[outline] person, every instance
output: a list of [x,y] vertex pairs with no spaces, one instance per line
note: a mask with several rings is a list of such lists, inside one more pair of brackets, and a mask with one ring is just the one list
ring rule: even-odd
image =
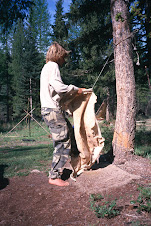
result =
[[67,186],[69,185],[68,181],[61,180],[61,176],[63,172],[63,168],[67,161],[70,153],[71,147],[71,143],[69,135],[69,131],[65,117],[60,105],[60,102],[63,97],[72,94],[78,95],[82,93],[83,89],[72,85],[68,85],[64,84],[61,78],[59,67],[62,67],[65,62],[65,58],[69,55],[70,51],[66,51],[63,47],[56,42],[54,42],[49,48],[46,55],[46,63],[43,68],[41,72],[40,81],[40,91],[41,113],[43,118],[45,122],[49,128],[52,136],[53,144],[54,149],[52,162],[51,169],[49,172],[49,184],[60,186]]

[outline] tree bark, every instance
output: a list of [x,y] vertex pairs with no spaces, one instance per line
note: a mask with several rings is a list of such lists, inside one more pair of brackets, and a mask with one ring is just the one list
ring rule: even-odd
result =
[[29,97],[30,104],[31,118],[33,117],[32,108],[33,110],[32,103],[32,90],[31,81],[31,77],[30,79],[30,99]]
[[136,122],[135,118],[136,114],[136,106],[135,83],[134,72],[132,50],[131,35],[130,28],[128,20],[129,17],[128,12],[128,7],[125,0],[111,0],[111,13],[113,32],[114,55],[115,63],[116,86],[117,100],[117,107],[115,127],[113,139],[112,143],[113,149],[113,153],[115,156],[115,162],[120,160],[129,153],[133,153],[134,149],[134,145]]
[[110,110],[109,101],[110,97],[109,88],[107,88],[107,101],[106,114],[106,121],[109,122],[110,120]]

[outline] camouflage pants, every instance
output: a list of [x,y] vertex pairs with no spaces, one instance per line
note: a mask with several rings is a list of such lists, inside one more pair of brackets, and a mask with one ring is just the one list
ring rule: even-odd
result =
[[69,132],[66,120],[65,119],[64,115],[60,109],[54,109],[46,108],[42,108],[42,110],[41,112],[43,116],[45,122],[48,126],[52,135],[54,149],[51,170],[49,173],[49,177],[54,178],[52,179],[59,178],[60,178],[62,173],[62,169],[66,162],[67,162],[70,152],[71,148],[71,144],[69,136]]

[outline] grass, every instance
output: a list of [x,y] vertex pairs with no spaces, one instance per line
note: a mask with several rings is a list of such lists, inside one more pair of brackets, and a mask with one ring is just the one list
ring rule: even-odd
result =
[[42,145],[30,146],[22,146],[10,147],[0,148],[0,162],[1,172],[3,168],[5,168],[3,176],[5,177],[9,177],[27,175],[29,174],[31,170],[35,169],[46,172],[48,170],[48,166],[50,169],[50,161],[52,157],[53,148],[52,145],[46,145],[40,144]]
[[135,141],[135,154],[146,158],[151,159],[151,125],[149,128],[149,125],[146,129],[144,126],[141,130],[140,128],[136,130]]
[[[14,129],[15,124],[1,124],[1,132],[0,141],[0,145],[4,145],[3,144],[6,146],[11,144],[9,143],[18,143],[22,142],[23,139],[31,140],[35,140],[37,142],[46,141],[50,141],[50,138],[48,138],[49,133],[49,129],[48,128],[45,124],[44,122],[40,122],[40,127],[35,121],[31,121],[30,129],[29,130],[29,125],[25,122],[23,122],[20,124]],[[12,132],[11,131],[10,133],[11,129],[13,129]]]
[[31,122],[30,131],[27,123],[23,122],[16,127],[11,133],[7,133],[13,128],[14,128],[15,124],[5,124],[1,125],[1,131],[0,142],[0,172],[4,177],[23,176],[28,175],[32,169],[36,169],[40,171],[48,172],[50,166],[50,162],[52,157],[53,149],[52,140],[48,136],[49,130],[43,121],[39,124],[43,127],[41,127],[34,121]]
[[[48,137],[49,131],[47,127],[44,122],[40,122],[41,128],[35,121],[31,121],[30,132],[29,127],[25,122],[20,123],[11,133],[7,133],[17,124],[1,124],[0,129],[1,127],[0,133],[1,131],[0,142],[0,174],[4,169],[4,176],[7,177],[27,175],[32,169],[36,169],[47,172],[50,165],[50,160],[52,156],[53,151],[52,140]],[[143,130],[139,128],[136,132],[135,147],[135,154],[144,157],[151,159],[151,127],[147,127],[147,131],[143,126]],[[112,142],[114,129],[114,125],[111,125],[105,121],[100,124],[102,135],[105,139],[104,154],[111,150],[112,146]]]
[[100,127],[102,135],[105,139],[105,144],[103,150],[104,154],[108,153],[112,148],[112,142],[114,130],[113,126],[106,122],[107,121],[103,121],[100,123]]
[[[151,120],[148,119],[147,121],[149,124],[145,126],[137,126],[135,137],[135,155],[138,155],[147,158],[151,160]],[[112,125],[108,125],[110,124],[105,121],[103,121],[100,123],[100,127],[101,129],[102,135],[105,139],[105,146],[103,150],[104,150],[104,153],[107,153],[112,147],[112,142],[114,130],[114,126]]]

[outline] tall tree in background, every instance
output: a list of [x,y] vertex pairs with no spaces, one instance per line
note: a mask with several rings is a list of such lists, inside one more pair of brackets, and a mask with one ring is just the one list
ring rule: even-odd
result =
[[[46,0],[34,0],[30,1],[26,0],[24,1],[20,0],[18,1],[15,0],[11,1],[3,1],[0,6],[1,18],[0,24],[1,40],[2,65],[1,78],[2,76],[1,88],[2,88],[0,93],[2,97],[2,101],[0,102],[1,115],[1,119],[5,120],[6,117],[8,122],[9,116],[12,115],[11,111],[13,108],[13,118],[20,117],[23,112],[23,109],[27,108],[28,103],[28,99],[33,100],[33,106],[36,107],[35,113],[39,116],[39,82],[40,72],[42,67],[44,63],[44,53],[46,52],[50,42],[50,16],[48,12]],[[17,24],[18,17],[21,21]],[[10,71],[12,80],[11,82],[9,71]],[[12,92],[10,96],[10,94],[12,88]],[[11,58],[12,62],[10,64]]]
[[51,40],[51,30],[50,19],[51,17],[48,11],[48,5],[46,0],[33,0],[34,4],[31,8],[30,10],[29,21],[30,26],[32,30],[32,32],[37,44],[37,46],[40,52],[45,53],[46,53],[47,49],[50,44]]
[[57,42],[65,47],[67,43],[66,43],[68,35],[68,31],[64,20],[63,11],[63,0],[58,0],[56,3],[56,12],[54,16],[55,19],[54,24],[52,27],[53,29],[53,35],[52,39],[53,41],[57,41]]
[[3,33],[8,32],[8,31],[12,26],[15,21],[16,23],[18,19],[22,19],[26,18],[28,9],[30,8],[33,3],[33,1],[31,0],[10,0],[4,1],[6,0],[0,0],[0,20],[1,30]]
[[135,87],[134,70],[133,63],[132,48],[132,44],[130,28],[128,19],[129,19],[128,7],[125,0],[111,0],[111,14],[113,30],[114,55],[115,63],[116,86],[117,98],[117,107],[116,120],[113,140],[112,145],[113,143],[113,152],[115,155],[115,160],[119,161],[119,159],[130,152],[134,150],[135,129],[136,125],[135,117],[136,113],[136,106]]
[[[52,41],[55,41],[62,45],[65,49],[69,50],[68,43],[68,32],[67,25],[65,19],[65,15],[63,13],[63,0],[58,0],[56,3],[56,8],[54,18],[54,25],[52,25],[53,30]],[[73,81],[73,77],[71,75],[71,63],[69,57],[67,61],[67,63],[63,66],[65,67],[60,68],[61,73],[62,77],[63,80],[65,84],[70,84],[72,83],[76,85],[75,81]]]
[[12,87],[14,92],[13,95],[13,105],[14,117],[19,117],[24,113],[24,109],[27,109],[28,105],[32,103],[33,101],[34,107],[37,107],[37,103],[39,103],[39,83],[40,73],[42,66],[42,61],[40,55],[37,50],[36,46],[36,42],[34,38],[31,30],[30,27],[26,27],[26,29],[24,28],[23,23],[19,21],[16,32],[14,35],[14,39],[12,51],[12,58],[11,69],[13,77]]
[[141,54],[143,51],[144,64],[149,68],[151,68],[151,1],[149,0],[140,0],[138,1],[134,1],[134,3],[131,8],[131,13],[133,18],[132,22],[136,29],[138,27],[137,40],[139,44],[140,52]]
[[23,111],[23,110],[26,105],[27,101],[26,102],[25,90],[26,76],[24,72],[24,66],[23,68],[24,63],[24,59],[23,56],[25,49],[25,32],[24,27],[22,21],[18,21],[18,23],[16,31],[14,34],[13,38],[12,51],[12,63],[10,64],[11,72],[13,76],[12,86],[13,90],[13,109],[14,115],[13,113],[14,118],[17,117],[19,117]]
[[8,50],[8,48],[6,44],[5,48],[0,50],[0,116],[1,120],[9,122],[10,118],[11,104],[11,76],[9,72],[10,54]]
[[[112,52],[113,51],[111,42],[112,40],[111,29],[110,6],[110,1],[101,0],[87,0],[83,1],[79,0],[73,0],[70,8],[70,12],[67,14],[71,30],[69,30],[69,34],[70,44],[72,51],[72,59],[75,64],[78,68],[78,70],[73,67],[73,72],[77,75],[79,79],[79,83],[83,86],[88,88],[92,87],[96,80],[100,72],[103,67],[105,62]],[[101,76],[94,87],[94,91],[97,95],[98,99],[98,106],[100,106],[102,102],[108,95],[113,97],[115,92],[114,86],[115,80],[114,71],[113,67],[109,67],[108,64]]]
[[145,112],[146,117],[147,116],[151,115],[151,92],[149,88],[149,86],[151,75],[151,1],[149,0],[141,0],[139,1],[133,1],[134,3],[131,7],[132,23],[133,27],[138,29],[138,32],[136,33],[135,40],[135,44],[137,48],[137,54],[139,54],[139,57],[140,61],[137,61],[138,63],[136,67],[136,82],[137,104],[138,112],[141,111]]
[[25,91],[26,97],[28,101],[28,106],[29,110],[35,109],[33,114],[39,116],[40,112],[40,103],[39,99],[40,93],[39,87],[40,81],[40,76],[41,70],[43,66],[44,62],[44,54],[39,52],[37,47],[36,45],[36,41],[32,32],[30,25],[29,24],[25,32],[26,39],[25,40],[25,50],[23,54],[24,62],[23,66],[24,68],[24,74],[25,72],[27,82],[25,84]]

